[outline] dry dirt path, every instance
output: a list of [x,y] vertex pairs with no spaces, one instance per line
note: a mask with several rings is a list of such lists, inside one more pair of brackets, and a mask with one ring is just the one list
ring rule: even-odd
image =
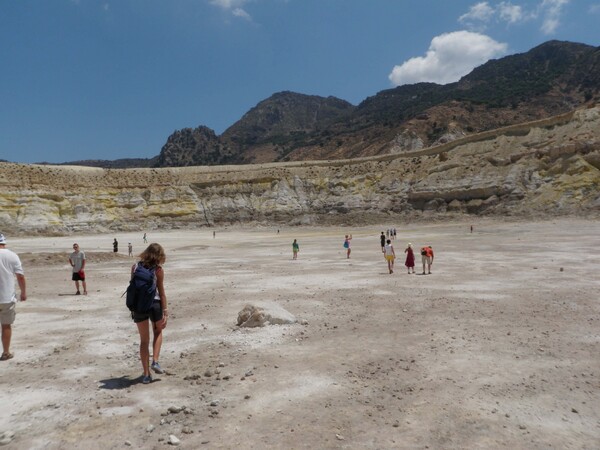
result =
[[[60,449],[165,448],[173,434],[185,448],[597,448],[600,441],[600,277],[600,224],[596,221],[562,219],[544,223],[477,222],[473,235],[465,223],[399,227],[399,239],[393,243],[399,256],[409,240],[415,248],[431,243],[436,253],[432,276],[407,275],[400,255],[394,275],[389,275],[378,245],[381,227],[341,228],[241,229],[212,230],[151,232],[148,239],[162,243],[167,250],[166,285],[171,314],[160,363],[169,371],[149,385],[140,384],[137,332],[120,297],[127,283],[131,258],[111,254],[113,234],[76,237],[88,257],[88,297],[74,295],[66,257],[74,238],[10,239],[10,247],[22,256],[29,287],[29,301],[19,304],[12,345],[15,359],[0,363],[0,433],[14,434],[6,449]],[[237,313],[247,304],[278,304],[307,324],[270,326],[258,329],[237,329]],[[136,252],[142,251],[141,233],[117,235],[123,252],[131,241]],[[343,234],[353,233],[352,259],[345,259]],[[295,237],[300,244],[299,260],[291,261],[291,243]]]

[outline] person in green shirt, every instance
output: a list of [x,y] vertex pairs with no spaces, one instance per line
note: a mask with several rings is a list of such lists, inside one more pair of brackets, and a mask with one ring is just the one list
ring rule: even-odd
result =
[[297,259],[297,255],[299,251],[299,244],[298,244],[296,239],[295,238],[292,245],[293,255],[293,260],[295,260]]

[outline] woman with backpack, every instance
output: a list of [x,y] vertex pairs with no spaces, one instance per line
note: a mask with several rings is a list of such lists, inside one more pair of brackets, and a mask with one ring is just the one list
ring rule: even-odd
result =
[[[137,325],[140,337],[140,357],[143,369],[142,383],[147,384],[152,381],[150,369],[159,374],[165,373],[159,363],[159,359],[162,342],[162,330],[166,327],[168,318],[167,299],[164,287],[164,273],[162,266],[166,260],[165,251],[160,244],[152,243],[139,255],[140,261],[132,266],[132,281],[137,274],[143,272],[153,274],[154,294],[150,309],[144,312],[137,310],[132,311],[132,319]],[[150,321],[152,322],[153,336],[152,363],[149,364]]]

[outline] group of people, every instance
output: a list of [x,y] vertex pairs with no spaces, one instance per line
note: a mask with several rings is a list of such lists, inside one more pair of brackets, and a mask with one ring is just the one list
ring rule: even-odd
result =
[[[396,235],[396,229],[391,229],[386,232],[382,231],[380,237],[381,250],[388,265],[389,274],[393,274],[394,266],[396,257],[394,248],[391,241]],[[421,248],[421,253],[423,268],[422,275],[431,274],[431,268],[434,258],[434,253],[431,246],[425,246]],[[415,257],[411,242],[409,243],[404,251],[406,255],[405,264],[409,274],[415,274]],[[346,250],[346,257],[350,260],[351,250],[351,245],[352,235],[345,235],[343,246]],[[293,260],[297,260],[299,249],[299,242],[294,238],[292,245]]]
[[[140,340],[139,352],[143,371],[141,382],[148,385],[152,380],[150,370],[160,374],[165,373],[164,369],[160,366],[159,359],[162,343],[162,330],[166,327],[168,316],[167,299],[164,286],[164,273],[162,266],[166,260],[166,255],[162,245],[153,242],[139,256],[139,262],[130,267],[132,279],[139,263],[154,273],[153,288],[155,293],[151,308],[145,312],[132,311],[131,316],[138,329]],[[14,279],[16,278],[20,291],[19,301],[27,300],[26,280],[19,256],[14,252],[6,248],[7,241],[4,235],[0,233],[0,315],[2,350],[0,361],[10,360],[15,356],[11,351],[12,325],[15,321],[17,296]],[[73,243],[73,251],[69,257],[69,262],[72,268],[72,279],[75,283],[76,291],[75,295],[81,295],[80,282],[83,289],[83,295],[87,294],[85,275],[86,255],[80,248],[78,243]],[[152,323],[153,336],[152,351],[152,362],[150,363],[149,345],[150,341],[150,323]]]
[[[395,251],[390,239],[386,239],[384,232],[382,231],[380,236],[381,250],[388,265],[389,274],[393,274],[395,260],[396,258]],[[423,246],[421,251],[423,270],[422,275],[431,274],[431,268],[434,258],[434,253],[431,246]],[[404,251],[406,255],[405,265],[409,274],[415,274],[415,257],[411,242],[408,244]]]

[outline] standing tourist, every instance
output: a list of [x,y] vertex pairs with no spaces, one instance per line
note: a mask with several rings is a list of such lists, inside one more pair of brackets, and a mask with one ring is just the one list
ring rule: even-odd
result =
[[431,267],[433,263],[434,255],[433,251],[431,246],[426,246],[421,248],[422,261],[423,269],[423,275],[426,274],[426,265],[427,267],[427,273],[431,275]]
[[116,238],[114,238],[113,245],[113,252],[116,253],[118,252],[118,242]]
[[83,291],[84,295],[87,295],[86,280],[85,273],[84,269],[86,264],[86,260],[85,253],[81,251],[78,244],[74,242],[73,247],[73,252],[69,258],[69,262],[72,267],[72,279],[75,283],[76,287],[76,296],[81,294],[79,286],[79,282],[82,282]]
[[12,325],[14,322],[16,314],[15,308],[16,304],[15,275],[16,277],[20,291],[20,301],[24,301],[27,299],[26,290],[26,282],[20,259],[17,254],[6,248],[6,240],[3,234],[0,234],[0,312],[1,336],[3,351],[0,357],[0,361],[10,360],[14,356],[10,351],[10,346],[12,334]]
[[297,259],[297,255],[299,251],[299,244],[298,244],[296,239],[295,238],[292,245],[293,255],[293,260],[295,260]]
[[388,264],[389,273],[392,274],[393,272],[395,256],[395,252],[392,244],[391,243],[391,239],[387,239],[387,241],[383,251],[384,255],[385,258]]
[[345,235],[345,238],[343,246],[346,250],[347,248],[347,259],[350,259],[351,249],[351,244],[352,236],[351,234],[349,235]]
[[128,243],[128,256],[132,257],[133,255],[133,251],[132,244],[130,243]]
[[145,232],[143,235],[143,243],[147,243],[147,235]]
[[408,274],[410,274],[412,268],[412,273],[414,274],[415,261],[414,252],[412,248],[412,244],[408,242],[408,246],[405,250],[406,255],[405,266],[406,266],[408,270]]
[[386,239],[385,234],[382,230],[380,237],[380,243],[382,252],[383,252],[385,245]]
[[[159,358],[163,339],[162,330],[166,327],[168,318],[167,299],[164,287],[164,272],[162,266],[166,260],[166,255],[162,245],[155,243],[151,243],[140,256],[140,261],[131,267],[132,278],[139,264],[148,270],[154,271],[155,289],[154,301],[150,310],[144,313],[132,312],[132,319],[136,323],[140,337],[140,357],[143,369],[142,383],[147,384],[153,380],[150,374],[150,369],[159,374],[165,373],[159,363]],[[152,322],[153,335],[152,358],[152,364],[149,363],[150,322]]]

